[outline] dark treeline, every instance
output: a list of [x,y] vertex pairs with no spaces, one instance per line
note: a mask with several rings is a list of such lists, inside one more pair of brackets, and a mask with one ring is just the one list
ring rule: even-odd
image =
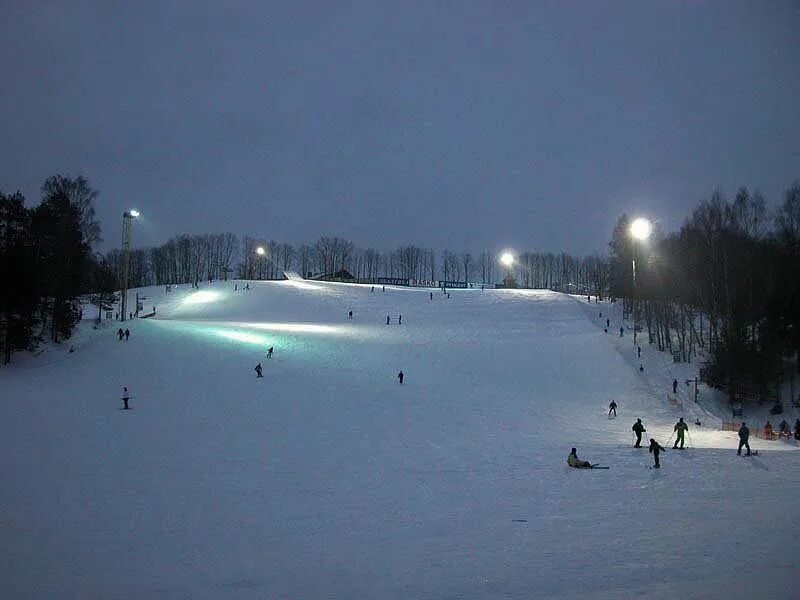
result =
[[[794,372],[800,373],[800,181],[785,192],[784,202],[770,214],[761,195],[742,187],[731,202],[718,191],[699,205],[678,232],[666,235],[657,231],[648,242],[635,242],[629,234],[629,218],[623,215],[612,233],[610,264],[610,291],[612,296],[624,299],[626,313],[633,311],[649,343],[673,352],[676,360],[690,361],[702,350],[710,359],[701,371],[704,380],[715,387],[726,390],[733,400],[763,399],[780,400],[781,385],[788,382],[794,399]],[[632,267],[634,257],[636,262],[636,285],[634,289]]]
[[4,283],[0,292],[0,362],[7,364],[14,350],[34,347],[38,340],[48,338],[56,342],[68,337],[80,316],[79,295],[90,289],[114,292],[116,276],[108,265],[92,256],[90,247],[100,240],[101,230],[95,218],[94,204],[97,194],[83,177],[72,179],[60,176],[47,178],[41,189],[42,197],[38,206],[31,208],[25,207],[25,199],[19,192],[9,195],[0,192],[0,278]]
[[[476,256],[469,252],[456,253],[448,250],[437,251],[410,245],[387,251],[357,248],[352,242],[336,236],[323,236],[311,245],[294,246],[276,241],[226,233],[176,236],[157,248],[135,250],[130,253],[130,287],[198,282],[226,277],[245,279],[282,279],[285,271],[298,271],[304,278],[347,273],[356,281],[376,281],[380,278],[397,278],[432,285],[438,282],[491,285],[501,280],[504,274],[496,253],[485,251]],[[599,256],[577,258],[566,254],[526,252],[520,255],[512,270],[521,287],[583,291],[607,288],[607,260]],[[117,270],[120,263],[120,250],[113,250],[104,257]],[[257,254],[257,248],[263,248],[264,254]]]

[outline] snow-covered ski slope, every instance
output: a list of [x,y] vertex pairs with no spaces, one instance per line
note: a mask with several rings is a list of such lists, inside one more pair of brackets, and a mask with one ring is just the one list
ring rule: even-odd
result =
[[[790,443],[752,440],[759,457],[736,457],[735,434],[692,426],[695,416],[715,422],[697,406],[685,414],[690,425],[689,450],[664,452],[660,472],[645,449],[633,449],[631,427],[637,416],[665,447],[679,413],[650,377],[653,362],[640,374],[627,337],[603,333],[595,311],[612,309],[547,291],[451,290],[451,299],[430,290],[291,281],[250,283],[251,290],[233,292],[233,282],[181,288],[165,296],[163,288],[143,290],[146,313],[157,304],[156,318],[130,321],[131,341],[118,342],[111,327],[81,332],[75,352],[24,359],[0,371],[0,589],[1,598],[341,598],[346,599],[469,598],[740,598],[797,597],[800,543],[794,532],[800,519],[800,455]],[[573,445],[580,457],[612,467],[606,471],[569,470],[565,458]],[[131,388],[133,411],[120,411],[122,385]],[[617,419],[605,416],[611,399],[619,404]],[[264,379],[256,379],[253,366],[263,364]],[[395,377],[402,368],[406,377],[402,387]]]

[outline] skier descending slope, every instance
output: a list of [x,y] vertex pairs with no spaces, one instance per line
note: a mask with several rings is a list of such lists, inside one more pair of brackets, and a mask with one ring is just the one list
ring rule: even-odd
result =
[[688,425],[684,421],[682,417],[681,417],[674,427],[674,432],[677,432],[677,436],[674,444],[673,449],[678,449],[678,444],[680,441],[680,449],[683,449],[684,445],[684,437],[685,433],[688,429]]
[[653,468],[660,468],[659,455],[661,451],[664,451],[664,448],[659,445],[655,440],[656,439],[651,438],[650,441],[649,452],[653,454],[655,463]]
[[642,433],[646,432],[646,429],[644,427],[640,418],[637,418],[636,423],[632,426],[632,430],[636,436],[636,440],[634,446],[636,448],[641,448],[641,441]]

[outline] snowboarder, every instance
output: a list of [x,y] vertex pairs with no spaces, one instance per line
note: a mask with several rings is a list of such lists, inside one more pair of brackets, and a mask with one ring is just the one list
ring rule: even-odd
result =
[[353,312],[351,309],[348,314],[348,319],[352,320],[353,318]]
[[122,400],[124,405],[123,409],[128,411],[129,407],[129,404],[130,394],[127,387],[123,387]]
[[391,316],[387,315],[386,320],[386,325],[389,325],[390,323],[390,317]]
[[119,328],[117,333],[119,341],[121,341],[124,335],[124,330],[123,332],[122,328]]
[[632,426],[632,430],[636,436],[636,441],[634,445],[635,448],[641,448],[641,441],[642,433],[647,431],[644,427],[640,418],[637,418],[636,423]]
[[592,465],[587,461],[581,460],[577,457],[576,448],[572,448],[567,460],[568,466],[576,468],[592,468]]
[[604,333],[608,333],[608,329],[606,328],[604,328]]
[[741,450],[743,446],[747,448],[746,456],[751,455],[751,450],[749,444],[749,436],[750,432],[744,421],[742,424],[738,432],[739,440],[739,444],[737,452],[737,455],[741,455]]
[[127,342],[128,341],[130,336],[130,332],[129,329],[126,328],[124,333],[125,337],[125,341]]
[[624,335],[624,328],[625,327],[621,326],[619,332],[619,337],[623,337]]
[[257,378],[262,378],[263,376],[261,363],[258,363],[254,369],[257,374]]
[[398,324],[401,325],[402,323],[402,316],[401,314],[399,315]]
[[616,401],[612,400],[609,405],[609,408],[608,415],[611,416],[612,412],[615,417],[617,415],[616,410],[617,406]]
[[700,418],[696,418],[695,424],[696,426],[701,427],[701,423],[699,419]]
[[654,457],[654,468],[660,468],[660,464],[659,457],[660,452],[666,450],[658,444],[652,437],[650,440],[650,445],[648,449],[650,453],[653,453]]
[[270,359],[271,359],[273,355],[274,347],[272,346],[271,345],[268,349],[267,354],[267,358]]
[[678,383],[677,379],[674,379],[672,383],[673,393],[674,394],[678,393],[677,392]]
[[399,381],[399,382],[402,386],[404,379],[404,374],[402,370],[398,373],[397,377]]
[[688,425],[685,423],[683,418],[681,417],[674,427],[674,432],[676,432],[676,437],[673,448],[677,450],[680,441],[680,449],[683,449],[684,445],[684,437],[685,433],[688,429]]
[[610,320],[608,317],[606,320],[606,328],[610,328]]

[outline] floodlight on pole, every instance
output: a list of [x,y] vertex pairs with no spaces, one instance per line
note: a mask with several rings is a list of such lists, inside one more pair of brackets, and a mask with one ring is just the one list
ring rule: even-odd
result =
[[648,239],[652,231],[652,224],[650,220],[645,218],[640,217],[633,220],[630,226],[630,234],[635,239],[632,254],[632,298],[633,304],[632,308],[633,320],[633,336],[634,350],[636,350],[637,327],[636,300],[635,296],[636,288],[636,241],[642,242]]
[[650,235],[652,231],[652,225],[651,221],[645,218],[637,218],[631,223],[630,232],[633,237],[638,240],[646,240]]
[[501,254],[499,261],[505,268],[505,275],[503,283],[505,288],[516,288],[516,282],[512,274],[512,268],[515,262],[515,257],[512,252],[506,251]]
[[132,209],[123,213],[123,224],[121,277],[120,312],[120,317],[123,322],[126,318],[130,255],[132,220],[140,216],[139,211]]
[[257,247],[255,251],[258,255],[262,256],[264,255],[266,251],[265,251],[264,247],[260,246],[258,247]]

